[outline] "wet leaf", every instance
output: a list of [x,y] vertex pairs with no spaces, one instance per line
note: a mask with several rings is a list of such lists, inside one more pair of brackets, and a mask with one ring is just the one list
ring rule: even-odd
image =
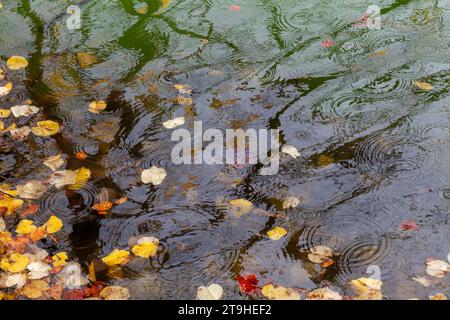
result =
[[46,227],[44,226],[43,226],[36,228],[34,231],[30,232],[28,236],[31,241],[36,242],[46,237],[47,235]]
[[28,66],[28,62],[27,59],[21,56],[11,56],[7,61],[7,65],[9,69],[14,70],[25,68]]
[[20,290],[19,293],[30,299],[37,299],[44,295],[45,291],[49,288],[48,284],[45,281],[41,280],[33,280]]
[[71,184],[69,184],[68,188],[71,190],[78,190],[84,187],[91,175],[91,171],[88,169],[84,167],[81,167],[81,168],[75,171],[76,175],[75,178],[75,182]]
[[437,294],[429,296],[429,299],[432,300],[447,300],[447,298],[444,294],[440,293],[437,293]]
[[4,195],[2,199],[0,199],[0,208],[6,208],[6,215],[10,215],[14,213],[17,210],[21,208],[24,202],[23,200],[19,199],[15,199],[15,198]]
[[325,287],[326,288],[320,288],[313,290],[307,294],[306,300],[342,300],[342,296],[338,293],[334,291],[329,288]]
[[293,146],[291,145],[284,145],[281,150],[282,152],[287,154],[294,158],[295,159],[301,156],[300,152]]
[[107,105],[108,104],[104,101],[94,101],[89,104],[89,111],[92,113],[98,114],[106,109]]
[[8,95],[11,91],[13,86],[11,82],[9,82],[4,85],[5,86],[0,87],[0,97],[2,97]]
[[170,4],[170,1],[172,0],[161,0],[161,5],[158,10],[158,12],[160,12],[166,9],[167,9]]
[[223,289],[220,285],[216,284],[212,284],[207,287],[204,286],[200,286],[197,291],[197,294],[196,299],[199,300],[220,300],[223,294]]
[[275,241],[280,239],[287,234],[287,230],[278,226],[276,226],[271,230],[267,232],[268,237],[273,240]]
[[321,46],[325,48],[329,48],[333,46],[334,46],[335,43],[330,39],[327,39],[321,42]]
[[61,300],[63,291],[63,287],[60,285],[55,285],[51,287],[47,290],[48,295],[55,300]]
[[23,126],[23,127],[15,129],[11,129],[10,132],[11,135],[13,140],[21,140],[27,137],[31,132],[31,131],[30,127],[26,126]]
[[78,63],[80,67],[84,69],[88,67],[93,64],[97,63],[97,57],[92,54],[88,52],[79,52],[76,54],[76,58]]
[[258,284],[259,282],[255,274],[251,274],[244,276],[238,275],[237,278],[236,278],[239,284],[240,288],[243,293],[248,294],[258,293],[259,289]]
[[25,284],[27,280],[27,278],[26,274],[21,273],[17,273],[17,274],[8,275],[5,280],[5,286],[9,288],[12,287],[16,287],[17,289],[21,289]]
[[94,205],[93,207],[92,205],[92,209],[98,212],[98,214],[103,215],[105,215],[109,213],[108,211],[113,207],[113,203],[109,201],[105,201]]
[[310,249],[310,253],[308,255],[308,259],[312,262],[318,264],[320,264],[332,257],[333,254],[332,249],[326,246],[316,246]]
[[136,245],[132,247],[132,251],[134,255],[144,258],[147,258],[155,256],[157,254],[159,241],[155,242],[156,241],[144,241],[140,240]]
[[268,284],[263,287],[261,293],[270,300],[300,300],[300,294],[295,290],[290,288],[286,288],[281,286],[276,287],[271,284]]
[[19,185],[16,187],[19,197],[25,199],[37,199],[46,191],[47,187],[40,181],[36,180],[32,180],[23,185]]
[[68,256],[66,252],[60,252],[56,254],[52,257],[53,262],[53,266],[56,267],[63,266],[67,264]]
[[427,278],[423,277],[415,277],[417,278],[412,278],[412,279],[425,287],[429,287],[431,284],[429,280]]
[[422,81],[415,81],[414,83],[416,87],[417,87],[422,90],[429,91],[433,90],[433,86],[429,83]]
[[141,2],[134,5],[134,10],[138,13],[142,15],[146,14],[148,11],[148,4],[144,2]]
[[0,109],[0,118],[6,118],[10,116],[11,112],[11,110],[9,109]]
[[36,127],[32,127],[31,129],[34,134],[38,136],[44,137],[53,135],[59,132],[60,128],[59,124],[57,122],[50,120],[44,120],[46,121],[41,121],[37,122],[37,126]]
[[284,210],[292,208],[296,208],[300,203],[301,202],[299,198],[293,196],[289,196],[283,201],[282,206]]
[[229,201],[230,207],[230,209],[235,216],[239,218],[241,216],[247,213],[252,209],[253,205],[250,201],[243,199],[235,199]]
[[153,166],[149,169],[147,169],[143,171],[141,175],[141,179],[144,184],[148,184],[159,185],[163,182],[166,177],[167,174],[165,169],[156,167],[157,166]]
[[63,154],[57,154],[59,155],[52,156],[46,159],[43,163],[53,171],[55,171],[65,164],[65,160],[63,158]]
[[359,278],[351,281],[351,285],[358,294],[358,299],[365,300],[382,300],[381,286],[382,288],[382,281],[377,279],[367,278]]
[[84,290],[80,289],[73,289],[71,290],[67,290],[63,292],[62,298],[65,300],[83,300],[84,296]]
[[30,204],[25,207],[25,209],[21,212],[20,213],[20,217],[23,218],[29,215],[31,215],[37,213],[39,209],[39,206],[35,204]]
[[5,257],[4,256],[0,262],[0,269],[7,272],[15,273],[19,273],[25,270],[29,263],[29,259],[27,256],[17,253],[13,253]]
[[127,300],[130,298],[130,294],[128,289],[124,287],[118,286],[111,286],[104,288],[100,293],[100,297],[101,297],[105,300]]
[[35,226],[33,221],[24,219],[20,221],[16,228],[16,233],[23,235],[26,235],[36,230],[37,227]]
[[31,105],[18,105],[11,108],[11,111],[15,117],[22,117],[20,116],[26,117],[30,116],[39,112],[39,108]]
[[229,5],[229,10],[232,11],[238,11],[242,8],[238,5],[231,5],[230,7]]
[[102,259],[102,260],[106,265],[111,266],[125,264],[129,261],[130,257],[129,258],[130,254],[127,250],[122,250],[114,249],[109,255],[103,258]]
[[179,94],[191,94],[192,92],[192,90],[189,85],[180,84],[176,84],[175,86],[174,84],[175,90],[176,88],[179,92]]
[[122,197],[114,201],[114,204],[117,205],[121,205],[125,203],[126,201],[127,203],[128,197],[124,196],[125,197]]
[[418,228],[417,223],[416,225],[415,221],[409,220],[402,222],[401,226],[401,230],[403,231],[412,230],[417,230]]
[[34,280],[38,280],[46,277],[49,276],[49,273],[52,268],[50,266],[43,262],[32,262],[26,267],[29,271],[28,276],[29,279]]
[[426,263],[427,267],[426,268],[426,272],[431,276],[440,278],[444,276],[450,269],[450,266],[444,261],[436,259],[429,259]]
[[63,225],[63,224],[62,220],[57,217],[53,215],[49,218],[49,219],[45,224],[47,232],[47,233],[51,234],[56,233],[62,229]]
[[88,157],[86,153],[82,151],[79,151],[75,153],[75,156],[77,160],[84,160],[88,158],[86,157]]
[[163,123],[163,126],[167,129],[172,129],[185,124],[185,118],[183,117],[178,117],[171,120],[169,120]]

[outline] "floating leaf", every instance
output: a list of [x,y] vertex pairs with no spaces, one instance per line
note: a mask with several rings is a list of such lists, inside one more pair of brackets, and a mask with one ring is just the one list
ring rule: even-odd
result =
[[287,154],[294,158],[295,159],[301,156],[300,152],[293,146],[291,145],[284,145],[281,150],[282,152]]
[[300,203],[301,202],[299,198],[292,196],[288,196],[283,202],[282,206],[284,210],[292,208],[296,208]]
[[47,235],[47,231],[45,226],[43,226],[36,228],[34,231],[30,232],[28,236],[31,241],[36,242],[46,237]]
[[261,291],[263,295],[269,299],[270,300],[300,300],[300,294],[295,290],[290,288],[286,288],[281,286],[276,287],[271,284],[268,284],[263,287]]
[[39,108],[31,105],[19,105],[11,108],[11,111],[15,117],[19,117],[23,116],[25,117],[30,116],[39,112]]
[[16,228],[16,233],[23,235],[26,235],[36,230],[36,226],[35,226],[33,221],[24,219],[20,221]]
[[322,40],[321,45],[322,47],[327,48],[334,46],[335,43],[330,39],[327,39],[323,41]]
[[275,241],[280,239],[287,234],[287,230],[278,226],[276,226],[271,230],[267,232],[268,237],[273,240]]
[[76,58],[78,63],[80,67],[84,69],[97,62],[97,57],[92,54],[88,52],[79,52],[76,54]]
[[33,280],[20,290],[19,293],[30,299],[37,299],[41,297],[49,287],[47,283],[43,280]]
[[425,287],[429,287],[431,284],[429,280],[427,278],[423,277],[418,277],[414,278],[411,278],[415,281],[421,284]]
[[412,230],[417,230],[418,228],[417,223],[416,225],[415,221],[409,220],[402,222],[401,226],[401,230],[403,231]]
[[236,217],[239,217],[247,213],[251,210],[253,205],[250,201],[243,199],[235,199],[230,201],[229,200],[230,208],[230,209]]
[[52,215],[45,224],[47,232],[50,234],[56,233],[62,229],[63,225],[63,224],[62,220],[57,217],[53,215]]
[[22,288],[25,284],[27,280],[27,276],[25,274],[21,273],[15,273],[17,274],[8,275],[5,280],[5,286],[8,288],[12,287],[16,287],[18,289]]
[[84,160],[88,157],[86,153],[83,151],[79,151],[75,153],[75,156],[77,160]]
[[444,276],[450,269],[450,266],[444,261],[436,259],[429,259],[426,263],[427,265],[426,270],[427,274],[431,275],[431,276],[440,278]]
[[306,300],[342,300],[342,296],[338,293],[334,291],[329,288],[325,287],[326,288],[320,288],[313,290],[307,294]]
[[19,185],[16,187],[19,197],[25,199],[37,199],[45,192],[47,188],[41,181],[36,180],[32,180],[23,185]]
[[150,183],[154,185],[159,185],[163,182],[166,177],[167,174],[165,169],[156,167],[157,166],[153,166],[149,169],[147,169],[143,171],[141,175],[141,179],[144,184],[148,184]]
[[61,157],[63,157],[63,154],[57,154],[59,155],[52,156],[46,159],[43,163],[53,171],[55,171],[65,164],[65,160]]
[[171,120],[169,120],[163,123],[163,126],[168,129],[172,129],[185,124],[185,118],[183,117],[178,117]]
[[238,5],[231,5],[230,7],[229,5],[229,10],[232,11],[238,11],[242,8]]
[[220,300],[223,294],[223,289],[220,285],[216,284],[212,284],[207,287],[204,286],[200,286],[197,291],[197,294],[196,299],[199,300]]
[[180,84],[177,84],[173,86],[179,91],[179,94],[191,94],[192,92],[192,90],[189,85]]
[[433,86],[429,83],[422,81],[415,81],[414,83],[416,87],[417,87],[422,90],[429,91],[433,90]]
[[437,294],[429,296],[429,299],[432,300],[447,300],[447,298],[444,294],[440,293],[437,293]]
[[152,257],[156,255],[158,250],[158,241],[157,243],[153,242],[145,242],[141,241],[136,245],[132,247],[132,251],[134,255],[144,258],[147,258]]
[[81,168],[75,171],[76,175],[75,177],[75,181],[73,184],[69,184],[68,188],[71,190],[78,190],[84,187],[91,175],[91,171],[88,169],[84,167],[81,167]]
[[9,82],[4,85],[5,86],[0,87],[0,97],[2,97],[8,95],[12,89],[13,86],[11,82]]
[[37,122],[37,126],[36,127],[32,127],[31,129],[34,134],[38,136],[44,137],[53,135],[59,132],[60,128],[59,124],[57,122],[50,120],[44,120],[46,121],[41,121]]
[[111,286],[104,288],[100,293],[100,297],[101,297],[105,300],[127,300],[130,298],[130,294],[128,289],[124,287],[118,286]]
[[21,56],[11,56],[7,61],[7,65],[9,69],[14,70],[25,68],[28,66],[28,62],[27,59]]
[[333,253],[331,248],[324,246],[316,246],[310,249],[310,253],[308,255],[308,259],[312,262],[318,264],[320,264],[332,257]]
[[6,195],[5,194],[1,200],[0,198],[0,208],[6,208],[6,215],[10,215],[16,211],[17,210],[21,208],[24,202],[24,201],[20,199],[16,199],[12,197]]
[[68,256],[66,252],[60,252],[56,254],[52,257],[53,262],[53,266],[56,267],[63,266],[67,264]]
[[114,249],[109,255],[103,258],[102,259],[102,260],[106,265],[111,266],[124,264],[128,262],[130,257],[129,258],[130,253],[126,250],[122,250]]
[[239,284],[240,288],[242,292],[247,294],[251,294],[259,292],[258,282],[259,282],[255,274],[251,274],[244,276],[238,275],[237,278],[236,278]]
[[382,281],[377,279],[369,278],[359,278],[350,282],[352,286],[359,295],[358,299],[365,300],[382,300],[381,286],[382,288]]
[[25,270],[29,263],[29,259],[27,256],[19,254],[20,253],[13,253],[8,256],[3,257],[1,261],[0,262],[0,269],[1,269],[6,272],[17,273],[21,272]]
[[10,132],[12,139],[17,140],[21,140],[25,138],[29,135],[31,131],[30,127],[26,126],[23,126],[23,127],[16,129],[11,129]]
[[137,3],[134,7],[134,10],[138,13],[143,15],[147,13],[148,11],[148,4],[144,2],[139,2],[141,3]]
[[32,262],[26,267],[29,271],[28,276],[28,278],[32,280],[36,280],[44,278],[50,275],[49,274],[49,273],[52,268],[50,266],[43,262]]
[[109,214],[108,213],[108,211],[113,207],[113,203],[109,201],[105,201],[94,205],[93,207],[92,205],[92,209],[98,212],[98,214],[103,215]]
[[0,118],[5,118],[9,117],[10,113],[11,115],[11,110],[9,109],[0,109]]
[[89,104],[89,110],[91,113],[95,113],[98,114],[106,109],[107,105],[108,104],[104,101],[94,101]]

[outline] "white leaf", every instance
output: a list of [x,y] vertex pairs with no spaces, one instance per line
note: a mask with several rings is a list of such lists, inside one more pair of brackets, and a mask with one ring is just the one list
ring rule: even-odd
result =
[[20,198],[27,199],[38,199],[46,190],[47,189],[45,185],[40,181],[36,180],[32,180],[23,185],[18,185],[16,189],[17,189]]
[[58,170],[61,166],[65,164],[65,160],[61,157],[64,155],[60,154],[58,155],[52,156],[46,159],[43,163],[53,171],[54,171]]
[[201,286],[200,286],[197,291],[197,300],[219,300],[222,296],[223,292],[223,288],[220,285],[216,284],[212,284],[207,287]]
[[417,277],[415,278],[411,278],[415,281],[421,284],[425,287],[429,287],[431,283],[430,282],[427,278],[423,277]]
[[141,179],[144,184],[148,184],[150,183],[154,185],[159,185],[163,182],[166,177],[167,174],[165,169],[156,167],[157,166],[154,166],[149,169],[144,170],[141,175]]
[[332,257],[333,254],[332,249],[326,246],[316,246],[312,248],[311,247],[308,257],[309,260],[314,263],[319,264]]
[[35,114],[39,112],[39,108],[31,105],[19,105],[11,108],[11,110],[14,116],[16,117],[25,116],[29,116]]
[[66,185],[71,185],[76,183],[77,181],[77,171],[73,170],[63,170],[61,171],[57,171],[55,172],[50,176],[49,183],[55,185],[56,189],[62,187]]
[[298,197],[288,196],[283,202],[283,209],[296,208],[300,203],[300,199],[296,198]]
[[44,278],[48,276],[49,272],[52,268],[50,266],[43,262],[33,262],[29,264],[27,268],[29,271],[28,275],[29,279],[34,280],[36,280]]
[[27,279],[27,277],[25,274],[17,273],[18,274],[14,274],[7,277],[5,282],[5,286],[9,288],[10,287],[15,287],[18,289],[22,288],[25,284]]
[[293,146],[291,145],[284,145],[281,150],[282,152],[287,154],[291,156],[295,159],[301,156],[300,152]]
[[448,271],[450,266],[444,261],[435,259],[436,260],[427,261],[427,265],[426,272],[430,275],[434,277],[443,277]]
[[14,140],[18,140],[22,139],[26,137],[30,134],[31,130],[30,127],[26,126],[23,126],[23,127],[15,129],[11,129],[10,132],[11,135]]
[[6,227],[6,225],[4,220],[1,216],[0,218],[0,232],[1,232],[5,231]]
[[169,120],[163,123],[163,126],[168,129],[172,129],[179,126],[183,125],[185,122],[185,118],[183,117],[178,117],[171,120]]

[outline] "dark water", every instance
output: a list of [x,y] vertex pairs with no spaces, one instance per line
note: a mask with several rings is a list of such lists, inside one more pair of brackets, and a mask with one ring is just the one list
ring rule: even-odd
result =
[[[28,69],[12,74],[13,92],[0,100],[3,109],[30,99],[44,110],[45,117],[61,123],[61,133],[46,139],[31,136],[0,155],[1,178],[12,185],[49,176],[41,161],[61,151],[69,158],[66,169],[89,168],[93,176],[82,190],[50,189],[37,201],[40,211],[32,219],[42,224],[52,212],[62,218],[66,226],[59,246],[45,240],[39,244],[52,253],[64,250],[85,266],[108,253],[115,248],[127,249],[131,236],[150,235],[161,239],[158,255],[150,260],[134,260],[125,267],[123,279],[106,279],[109,283],[130,287],[133,299],[195,298],[197,287],[215,282],[223,286],[226,298],[244,298],[235,279],[238,274],[255,273],[263,284],[270,282],[289,287],[311,289],[328,285],[343,294],[350,294],[347,281],[365,276],[369,265],[380,266],[384,298],[426,298],[437,291],[450,295],[448,280],[435,281],[428,289],[410,279],[425,274],[425,260],[431,257],[445,260],[450,250],[450,99],[448,90],[450,79],[450,7],[447,1],[378,1],[382,15],[381,31],[355,27],[355,20],[363,15],[371,1],[225,0],[148,1],[148,13],[137,14],[134,1],[81,1],[82,18],[80,31],[66,29],[68,1],[4,0],[0,15],[0,55],[4,62],[10,55],[22,55],[30,61]],[[278,175],[258,176],[255,166],[205,165],[174,165],[171,161],[171,132],[161,124],[175,116],[185,116],[187,129],[198,119],[205,128],[280,129],[282,142],[296,146],[303,156],[295,160],[283,154]],[[307,260],[308,250],[317,245],[326,245],[334,250],[336,264],[325,270]],[[139,172],[154,165],[167,169],[167,179],[159,186],[144,185]],[[235,198],[249,199],[257,210],[236,218],[222,203]],[[93,204],[126,196],[128,201],[103,217],[89,209]],[[174,84],[186,84],[192,88],[193,106],[180,105]],[[88,103],[94,100],[106,100],[109,108],[99,115],[88,112]],[[285,227],[289,234],[276,242],[264,235],[275,226]],[[281,203],[286,196],[302,197],[302,202],[296,209],[282,210]],[[399,226],[406,220],[415,220],[419,230],[404,232]],[[426,81],[434,87],[431,91],[417,89],[414,81]],[[83,63],[80,52],[96,58],[92,63]],[[83,150],[89,158],[77,161],[74,153]],[[321,43],[329,37],[335,44],[326,49]],[[240,11],[229,10],[230,5],[240,5]]]

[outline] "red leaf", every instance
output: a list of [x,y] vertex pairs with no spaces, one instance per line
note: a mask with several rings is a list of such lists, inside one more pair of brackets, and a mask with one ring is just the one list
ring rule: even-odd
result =
[[84,290],[80,289],[76,289],[74,290],[68,290],[63,293],[63,299],[66,300],[83,300],[84,296]]
[[417,230],[418,228],[417,223],[416,225],[415,221],[409,220],[405,220],[407,221],[402,222],[401,226],[401,230],[403,231],[412,230]]
[[327,39],[323,41],[322,40],[321,45],[322,47],[327,48],[331,47],[335,44],[334,43],[331,39]]
[[90,286],[85,288],[84,291],[84,297],[97,297],[99,296],[101,291],[106,285],[106,284],[100,281],[96,281],[91,285]]
[[249,294],[256,293],[259,291],[258,282],[259,282],[255,274],[249,274],[251,275],[244,276],[238,275],[237,278],[236,278],[240,286],[241,291],[244,293]]
[[229,8],[230,11],[238,11],[242,8],[238,5],[231,5]]
[[29,215],[37,213],[39,209],[39,206],[35,204],[28,204],[30,205],[26,206],[24,210],[20,213],[20,217],[25,217]]

